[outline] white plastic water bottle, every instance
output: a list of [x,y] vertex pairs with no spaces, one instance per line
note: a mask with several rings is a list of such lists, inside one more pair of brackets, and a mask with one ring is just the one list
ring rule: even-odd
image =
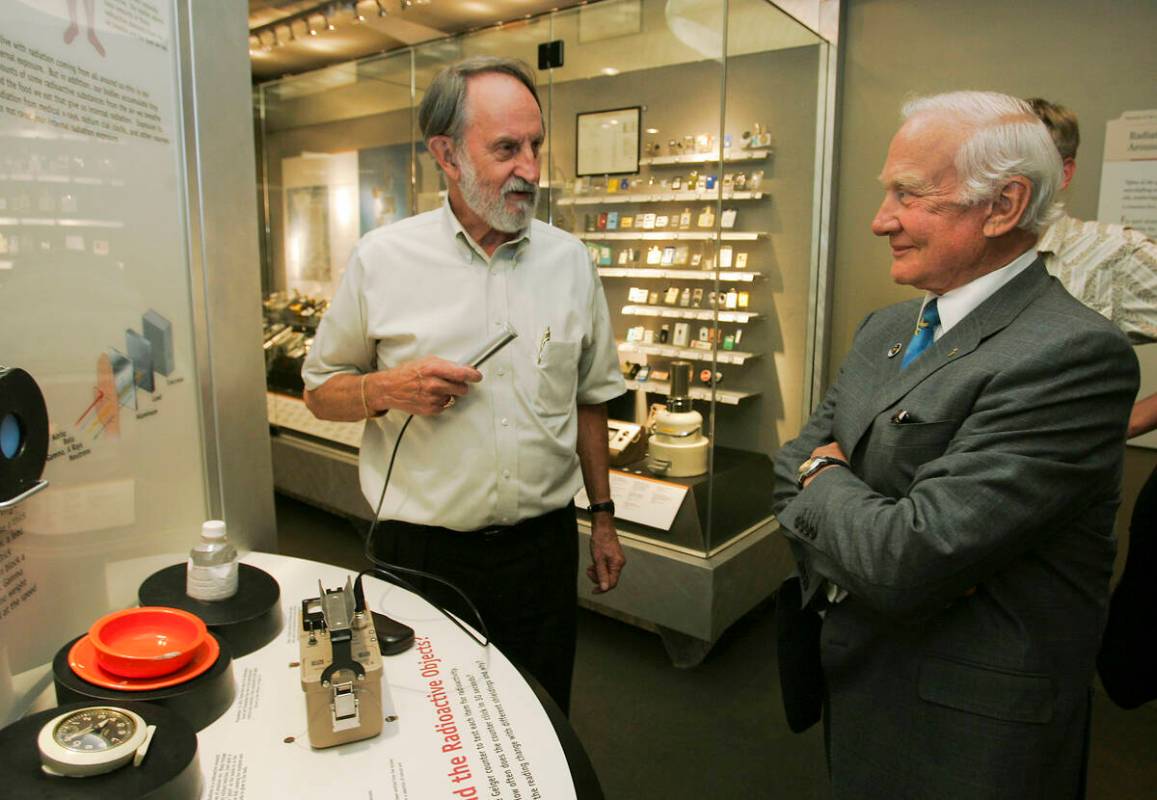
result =
[[210,520],[203,523],[200,542],[191,549],[187,565],[186,593],[191,598],[206,601],[214,601],[227,599],[236,593],[238,584],[238,566],[236,549],[226,540],[226,522],[219,520]]

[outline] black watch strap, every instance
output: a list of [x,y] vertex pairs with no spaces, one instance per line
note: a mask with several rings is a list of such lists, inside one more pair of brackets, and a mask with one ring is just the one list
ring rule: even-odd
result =
[[608,512],[613,516],[615,512],[615,505],[613,499],[601,502],[592,504],[588,507],[588,511],[592,514],[598,512]]

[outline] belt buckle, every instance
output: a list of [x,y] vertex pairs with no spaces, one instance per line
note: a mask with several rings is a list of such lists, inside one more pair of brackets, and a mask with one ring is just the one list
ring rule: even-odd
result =
[[477,532],[482,538],[488,540],[498,538],[510,530],[509,526],[490,526]]

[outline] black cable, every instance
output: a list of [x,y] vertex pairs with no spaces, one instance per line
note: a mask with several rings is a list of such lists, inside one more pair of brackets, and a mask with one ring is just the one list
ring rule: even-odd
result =
[[[356,607],[364,610],[365,604],[361,580],[364,575],[373,573],[380,578],[387,576],[389,581],[422,597],[482,647],[488,646],[490,639],[488,629],[480,613],[469,597],[457,586],[441,577],[434,574],[385,562],[376,557],[373,550],[373,537],[379,518],[398,450],[403,437],[414,415],[410,413],[400,428],[389,460],[380,497],[369,529],[366,536],[364,550],[365,557],[375,566],[359,573],[355,582],[355,593]],[[394,571],[405,573],[441,583],[456,592],[465,602],[474,616],[483,635],[484,642],[444,608],[430,599],[413,585],[396,575]]]

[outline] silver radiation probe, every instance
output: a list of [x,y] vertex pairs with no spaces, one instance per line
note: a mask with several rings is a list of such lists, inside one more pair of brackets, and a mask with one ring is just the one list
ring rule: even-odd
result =
[[473,368],[477,369],[486,361],[519,336],[517,332],[508,322],[503,324],[502,329],[475,354],[469,360],[464,363]]

